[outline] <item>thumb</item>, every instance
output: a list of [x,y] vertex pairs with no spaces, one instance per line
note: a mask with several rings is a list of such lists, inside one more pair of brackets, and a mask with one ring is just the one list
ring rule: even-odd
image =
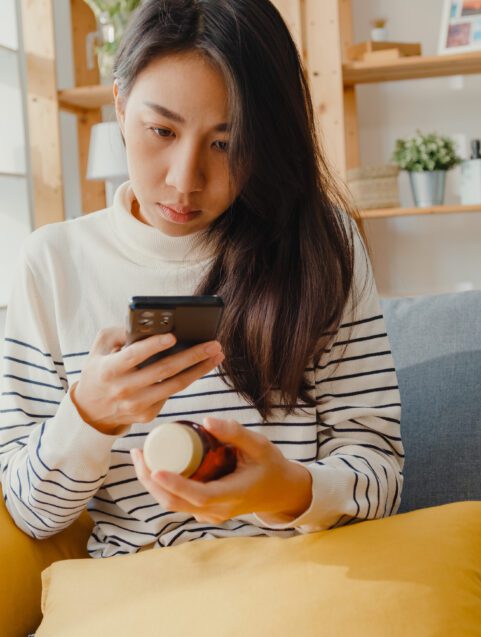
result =
[[226,420],[209,417],[203,420],[203,426],[222,443],[232,445],[254,459],[258,459],[265,455],[266,450],[271,444],[266,437],[258,433],[249,430],[235,420]]

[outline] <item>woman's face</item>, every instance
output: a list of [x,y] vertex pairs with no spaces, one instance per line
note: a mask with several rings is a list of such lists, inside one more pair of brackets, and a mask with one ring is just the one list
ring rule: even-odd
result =
[[206,228],[228,208],[237,196],[230,184],[227,151],[229,136],[229,127],[226,84],[222,74],[198,53],[188,52],[159,58],[150,63],[138,76],[126,101],[118,93],[118,87],[114,83],[114,93],[117,116],[125,141],[130,180],[138,205],[132,211],[140,220],[172,236],[187,235]]

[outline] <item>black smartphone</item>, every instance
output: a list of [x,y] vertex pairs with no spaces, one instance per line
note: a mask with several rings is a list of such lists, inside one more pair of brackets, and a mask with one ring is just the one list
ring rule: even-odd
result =
[[126,346],[155,334],[173,333],[177,341],[175,345],[150,357],[137,367],[144,367],[166,356],[188,348],[199,343],[215,340],[217,335],[224,307],[223,300],[218,296],[214,295],[206,296],[133,296],[129,303]]

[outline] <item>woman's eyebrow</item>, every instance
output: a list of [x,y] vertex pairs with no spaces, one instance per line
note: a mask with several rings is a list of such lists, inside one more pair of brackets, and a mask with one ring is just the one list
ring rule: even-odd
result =
[[[174,121],[182,124],[186,124],[186,120],[180,115],[171,111],[168,109],[158,104],[147,101],[145,101],[144,104],[157,113]],[[213,130],[217,132],[226,132],[230,130],[230,125],[225,122],[215,126]]]

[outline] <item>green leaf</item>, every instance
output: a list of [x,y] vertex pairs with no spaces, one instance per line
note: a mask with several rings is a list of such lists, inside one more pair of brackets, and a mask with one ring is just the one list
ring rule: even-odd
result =
[[460,163],[461,159],[456,153],[455,143],[451,138],[434,133],[423,134],[418,128],[415,135],[409,138],[396,140],[394,150],[392,156],[392,160],[405,170],[411,171],[434,170],[447,170]]

